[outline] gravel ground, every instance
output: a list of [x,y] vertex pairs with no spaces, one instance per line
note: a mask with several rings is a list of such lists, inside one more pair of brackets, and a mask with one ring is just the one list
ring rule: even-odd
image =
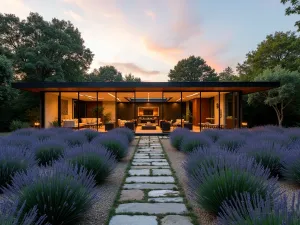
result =
[[111,174],[107,181],[102,185],[97,187],[98,193],[100,197],[98,202],[90,210],[85,217],[83,222],[80,223],[80,225],[104,225],[109,216],[109,212],[112,207],[118,191],[122,183],[124,175],[126,168],[132,157],[138,141],[139,140],[135,139],[132,144],[130,148],[128,156],[118,163],[116,168],[113,174]]
[[[198,220],[199,224],[204,225],[215,225],[216,223],[216,217],[206,212],[202,209],[197,206],[196,202],[192,199],[188,190],[187,182],[188,182],[185,172],[181,165],[182,165],[182,163],[185,159],[185,154],[176,150],[170,145],[170,141],[167,139],[163,140],[162,138],[161,141],[168,156],[171,162],[171,167],[175,170],[177,178],[178,178],[180,183],[184,190],[187,198],[189,202],[193,207],[195,213],[198,218]],[[286,181],[280,180],[279,183],[280,190],[286,193],[288,198],[288,203],[291,205],[293,194],[300,191],[300,187],[294,184],[290,183]]]

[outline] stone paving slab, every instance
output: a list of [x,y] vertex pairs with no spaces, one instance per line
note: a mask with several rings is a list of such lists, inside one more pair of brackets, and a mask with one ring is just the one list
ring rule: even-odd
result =
[[151,166],[131,166],[131,169],[167,169],[171,167],[167,166],[153,166],[149,165]]
[[133,177],[127,177],[126,179],[126,183],[133,183],[131,182],[138,183],[174,183],[175,181],[175,179],[171,176],[135,176]]
[[177,189],[178,187],[174,184],[155,184],[139,183],[135,183],[133,184],[125,184],[123,187],[123,189],[143,189],[160,190],[167,190],[165,189],[173,190],[174,188]]
[[172,175],[172,173],[170,169],[152,169],[152,175],[157,175],[155,176],[159,175],[157,176],[168,175]]
[[117,207],[116,212],[117,213],[139,213],[158,214],[165,214],[170,213],[179,214],[183,214],[187,213],[187,209],[185,205],[186,204],[178,203],[124,203],[126,204],[121,204]]
[[148,194],[149,197],[170,197],[179,196],[180,192],[179,191],[167,190],[153,190],[155,191],[150,191]]
[[183,198],[181,197],[177,197],[173,198],[148,198],[148,202],[164,203],[170,202],[174,202],[178,203],[183,202]]
[[151,155],[150,158],[153,159],[164,159],[165,157],[164,156],[156,155]]
[[149,176],[150,174],[150,169],[130,169],[129,172],[130,175],[133,176],[142,176],[140,175],[145,176]]
[[144,192],[141,190],[122,190],[121,193],[120,201],[137,200],[142,200],[144,197]]
[[150,165],[157,166],[169,166],[169,163],[167,162],[152,162],[152,164]]
[[135,154],[134,159],[149,159],[151,157],[147,156],[140,156],[136,155]]
[[152,164],[149,162],[132,162],[132,165],[137,166],[149,166]]
[[134,162],[167,162],[167,160],[165,159],[134,159]]
[[167,215],[169,216],[165,216],[161,221],[161,224],[164,225],[194,225],[191,222],[190,218],[185,216],[175,215]]
[[117,215],[113,217],[112,218],[109,224],[110,225],[158,225],[157,218],[156,216],[143,216],[137,215],[133,216],[123,215]]

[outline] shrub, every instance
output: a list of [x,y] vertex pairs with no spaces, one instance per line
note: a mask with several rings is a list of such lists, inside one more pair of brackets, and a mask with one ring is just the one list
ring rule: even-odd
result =
[[56,134],[53,132],[48,130],[44,130],[42,129],[38,131],[33,134],[34,138],[35,136],[37,140],[40,141],[45,141],[50,139],[56,137]]
[[190,135],[188,135],[184,136],[184,137],[181,144],[180,150],[184,152],[191,152],[197,148],[205,148],[209,147],[212,143],[212,141],[207,136],[199,134],[190,133]]
[[134,139],[135,134],[134,133],[131,129],[124,127],[120,128],[116,128],[110,131],[109,132],[109,133],[113,133],[114,132],[124,134],[128,139],[129,143],[131,143]]
[[109,151],[113,153],[117,160],[119,160],[125,157],[128,153],[128,139],[123,135],[115,133],[111,133],[109,132],[106,134],[104,134],[96,138],[92,141],[92,145],[94,145],[100,148],[104,147],[105,148]]
[[299,149],[295,149],[297,150],[289,151],[288,153],[282,160],[282,168],[281,172],[284,178],[297,184],[300,184],[300,153]]
[[228,157],[237,157],[231,152],[229,152],[221,150],[213,146],[214,147],[206,148],[200,148],[196,149],[192,152],[187,155],[186,159],[182,164],[187,176],[194,176],[196,171],[199,169],[197,168],[203,168],[203,169],[211,167],[215,167],[219,165],[220,165],[220,161],[222,161],[222,165],[226,165],[226,162],[230,162],[230,160],[228,160]]
[[92,140],[100,135],[100,133],[96,131],[89,129],[86,129],[78,131],[79,133],[83,133],[87,139],[89,143],[90,142],[92,141]]
[[3,137],[2,143],[5,145],[18,148],[24,150],[28,150],[32,148],[33,144],[37,141],[35,137],[31,136],[22,136],[14,135],[10,135],[4,138]]
[[30,126],[30,124],[26,122],[24,122],[17,120],[13,120],[10,124],[9,128],[11,131],[15,131],[19,129],[25,128],[29,128]]
[[269,142],[271,144],[278,144],[283,147],[288,147],[291,141],[290,139],[283,134],[282,133],[278,133],[272,132],[274,133],[266,133],[258,137],[257,136],[255,142]]
[[[17,199],[20,202],[26,202],[22,213],[27,213],[35,206],[38,208],[38,216],[47,215],[46,222],[53,224],[75,224],[85,215],[87,211],[97,200],[95,190],[95,184],[93,175],[89,173],[83,168],[79,169],[58,161],[51,169],[42,173],[37,168],[33,168],[25,172],[17,173],[14,177],[11,185],[4,189],[5,194],[8,199],[12,201]],[[17,209],[21,208],[20,204]]]
[[229,132],[231,133],[226,133],[225,135],[220,137],[218,141],[216,142],[219,147],[224,150],[235,152],[239,150],[240,148],[246,144],[246,140],[244,136],[242,136],[236,132]]
[[47,140],[49,141],[40,142],[33,147],[35,155],[35,158],[38,163],[39,166],[43,165],[44,166],[48,165],[52,165],[52,162],[57,160],[63,156],[64,152],[67,147],[65,143],[61,141],[57,140]]
[[291,207],[288,206],[287,196],[285,195],[275,201],[273,198],[268,197],[265,199],[257,194],[253,196],[249,193],[243,193],[243,194],[236,196],[235,200],[226,201],[222,204],[221,211],[218,217],[218,224],[223,225],[229,225],[233,224],[238,225],[250,225],[267,224],[265,225],[281,224],[296,225],[300,224],[300,193],[297,198],[294,193]]
[[172,146],[178,150],[180,150],[181,143],[184,137],[185,136],[190,134],[190,131],[188,129],[184,128],[177,128],[172,132],[170,134],[170,142]]
[[298,128],[288,128],[290,129],[286,129],[284,134],[285,134],[286,137],[292,142],[299,141],[300,139],[300,129]]
[[111,173],[116,166],[116,162],[115,157],[112,153],[103,148],[95,147],[89,144],[84,145],[73,149],[69,149],[66,153],[66,157],[74,166],[77,165],[80,167],[82,166],[90,172],[90,171],[94,174],[96,183],[101,184]]
[[69,147],[73,147],[80,146],[88,142],[88,140],[84,134],[81,133],[83,132],[74,131],[76,132],[69,133],[62,135],[62,138]]
[[37,214],[37,208],[36,206],[34,207],[30,210],[22,217],[20,216],[23,214],[23,210],[25,206],[25,201],[18,210],[18,205],[21,205],[17,202],[13,203],[7,200],[3,202],[0,202],[0,224],[3,225],[31,225],[35,224],[36,225],[40,225],[44,224],[45,218],[45,216],[39,217],[38,219]]
[[4,187],[8,184],[10,184],[12,180],[12,176],[17,172],[20,171],[24,171],[34,165],[34,157],[32,153],[28,151],[21,150],[21,149],[9,146],[1,146],[0,149],[0,187]]
[[62,134],[62,135],[64,134],[71,133],[75,132],[70,128],[58,127],[53,127],[45,129],[45,131],[50,131],[54,133],[59,135]]
[[270,171],[265,169],[261,165],[255,163],[254,159],[249,159],[243,156],[237,156],[231,158],[229,157],[225,160],[219,160],[219,157],[211,160],[217,160],[217,163],[208,164],[203,168],[198,168],[193,175],[189,175],[189,187],[194,195],[195,199],[202,208],[210,212],[217,214],[220,210],[221,205],[224,200],[234,199],[236,194],[247,192],[251,194],[259,193],[265,199],[271,192],[274,196],[278,195],[278,186],[276,178],[270,178]]
[[203,130],[202,134],[204,134],[211,138],[212,142],[214,142],[214,143],[219,139],[222,134],[222,131],[215,129],[207,129]]
[[281,167],[282,167],[281,163],[281,159],[284,155],[286,151],[278,144],[276,144],[268,142],[261,142],[259,143],[255,142],[251,142],[253,143],[249,143],[243,147],[242,151],[246,153],[249,156],[254,158],[257,163],[261,163],[263,167],[269,169],[272,176],[275,176],[280,174]]

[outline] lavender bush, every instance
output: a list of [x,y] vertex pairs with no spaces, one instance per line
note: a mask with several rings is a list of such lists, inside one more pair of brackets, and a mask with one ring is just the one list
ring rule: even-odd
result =
[[36,206],[32,208],[29,212],[24,214],[23,212],[24,206],[25,208],[25,203],[24,203],[18,208],[19,203],[17,202],[6,201],[0,203],[0,224],[3,225],[34,225],[32,224],[39,225],[43,225],[45,220],[46,216],[37,217],[37,208]]
[[52,128],[48,128],[44,130],[52,132],[58,135],[62,135],[64,134],[71,133],[75,132],[70,128],[58,127],[50,127]]
[[197,168],[192,175],[189,175],[189,183],[190,191],[194,196],[199,205],[204,209],[210,212],[217,214],[220,210],[221,205],[224,200],[234,199],[236,194],[247,192],[251,194],[259,193],[265,200],[270,192],[275,197],[278,192],[277,178],[269,178],[271,173],[262,166],[262,165],[255,163],[254,159],[241,156],[237,156],[235,157],[229,157],[221,161],[219,157],[213,158],[211,160],[216,162],[206,164],[206,166]]
[[118,161],[125,157],[128,153],[128,141],[127,137],[121,134],[107,132],[109,133],[105,134],[104,134],[94,139],[91,143],[92,145],[97,147],[100,148],[105,148],[109,151],[112,152]]
[[295,149],[286,154],[286,155],[282,160],[282,171],[281,169],[282,174],[285,179],[293,182],[299,185],[300,183],[300,149]]
[[46,141],[37,143],[33,148],[33,153],[34,151],[36,161],[37,161],[39,166],[43,165],[44,166],[48,165],[52,165],[52,162],[57,160],[62,157],[67,146],[63,141],[59,140],[48,140]]
[[[83,168],[73,167],[65,163],[57,162],[53,168],[47,170],[46,167],[41,173],[37,168],[33,168],[25,172],[16,173],[14,177],[11,185],[4,189],[6,198],[12,201],[17,200],[20,202],[25,202],[22,215],[29,212],[36,206],[38,211],[37,210],[38,216],[47,215],[46,222],[53,224],[64,224],[68,225],[75,224],[84,216],[89,208],[94,204],[97,199],[95,188],[94,176]],[[21,204],[17,206],[19,210],[22,206]]]
[[211,138],[212,142],[216,143],[215,142],[224,134],[224,131],[222,131],[215,129],[207,129],[203,130],[202,134],[206,135]]
[[90,142],[92,141],[92,140],[100,135],[100,133],[96,131],[89,129],[86,129],[78,131],[79,133],[83,133],[83,136],[84,134],[87,139],[89,143]]
[[71,149],[67,150],[65,157],[74,166],[78,165],[79,168],[84,167],[88,171],[93,173],[95,178],[96,183],[99,184],[103,183],[106,179],[116,167],[116,161],[115,156],[104,148],[99,147],[95,147],[89,144],[85,144],[85,145]]
[[124,127],[120,128],[116,128],[108,132],[110,133],[114,133],[114,132],[125,135],[128,139],[129,143],[130,143],[134,140],[134,136],[135,136],[133,131],[131,129]]
[[11,135],[18,136],[30,136],[39,130],[32,128],[22,128],[24,129],[19,129],[11,133]]
[[236,152],[242,147],[246,144],[246,140],[244,136],[240,135],[239,133],[235,131],[230,131],[232,132],[229,132],[220,137],[216,143],[221,149],[229,151]]
[[286,195],[275,200],[269,196],[264,199],[259,194],[253,195],[249,193],[242,193],[244,194],[237,195],[234,200],[225,201],[222,205],[221,210],[218,217],[218,224],[221,225],[257,225],[261,224],[268,225],[272,225],[276,224],[281,225],[296,225],[300,224],[300,195],[298,192],[298,196],[294,195],[293,198],[291,207],[288,206],[287,199]]
[[41,130],[37,131],[31,135],[34,137],[39,141],[44,141],[56,138],[57,134],[56,134],[52,131],[50,131],[46,129],[39,129]]
[[86,136],[81,132],[77,131],[69,133],[67,133],[61,136],[61,137],[69,147],[75,147],[80,146],[88,142],[88,140]]
[[212,145],[213,144],[209,137],[208,137],[205,135],[193,133],[190,133],[190,135],[186,135],[183,139],[180,148],[180,150],[184,152],[191,152],[198,148],[206,148]]
[[249,157],[253,157],[257,163],[261,163],[264,168],[266,168],[270,170],[270,174],[273,176],[280,175],[280,171],[282,166],[281,162],[281,158],[286,154],[287,154],[287,151],[283,149],[281,145],[275,143],[269,142],[256,142],[251,140],[242,148],[242,152],[245,152]]
[[185,136],[186,136],[190,134],[190,130],[189,130],[185,128],[177,128],[172,132],[170,134],[170,142],[172,146],[178,150],[180,150],[181,143],[184,137]]
[[[31,152],[23,150],[18,148],[7,146],[1,146],[0,149],[0,188],[5,187],[9,184],[11,183],[13,175],[17,172],[26,170],[32,166],[33,166],[35,162],[34,160],[34,156]],[[2,192],[0,189],[0,193]]]
[[4,145],[13,147],[18,148],[24,150],[30,150],[32,147],[35,142],[36,144],[37,139],[35,137],[31,136],[22,136],[14,135],[10,135],[3,138],[2,143]]

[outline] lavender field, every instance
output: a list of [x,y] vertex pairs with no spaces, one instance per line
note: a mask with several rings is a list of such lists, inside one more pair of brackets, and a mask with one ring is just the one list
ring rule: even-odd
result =
[[124,128],[116,128],[104,134],[91,130],[74,131],[62,128],[34,129],[20,129],[0,139],[0,224],[13,225],[30,225],[34,224],[38,225],[47,224],[76,224],[82,220],[86,214],[98,200],[97,186],[102,185],[113,171],[116,167],[117,163],[127,156],[130,144],[134,139],[134,134],[130,129]]
[[[219,130],[207,129],[200,133],[193,133],[186,129],[178,128],[170,134],[170,142],[173,147],[186,155],[182,166],[185,171],[189,192],[193,200],[199,208],[215,218],[210,224],[230,225],[235,224],[241,225],[246,224],[252,225],[261,224],[300,224],[300,128],[282,128],[274,126],[266,126],[264,127],[256,127],[251,129]],[[293,185],[294,189],[284,188],[289,185]]]

